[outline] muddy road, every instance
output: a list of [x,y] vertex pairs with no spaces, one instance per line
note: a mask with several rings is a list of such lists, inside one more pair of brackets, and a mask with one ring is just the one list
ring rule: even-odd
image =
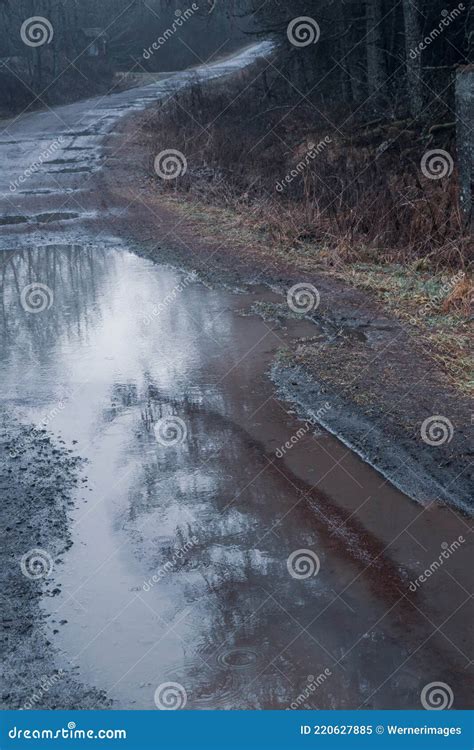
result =
[[[467,708],[471,676],[469,617],[469,524],[466,515],[439,503],[418,504],[398,490],[339,441],[277,397],[268,373],[279,351],[296,338],[327,336],[323,326],[296,316],[280,324],[253,314],[254,306],[281,302],[281,296],[266,285],[234,289],[208,284],[187,269],[150,262],[121,236],[120,227],[135,208],[114,205],[101,190],[99,176],[115,162],[114,129],[119,120],[188,84],[195,76],[224,77],[269,49],[259,45],[227,61],[139,89],[28,115],[3,123],[0,136],[1,250],[2,278],[0,320],[2,411],[6,431],[9,415],[23,424],[31,442],[40,430],[61,442],[46,470],[61,473],[64,452],[84,459],[82,474],[71,485],[63,547],[40,537],[45,571],[34,580],[38,590],[35,620],[48,647],[47,670],[71,671],[80,685],[106,696],[113,708],[154,709],[171,705],[193,709],[358,708],[421,708],[424,687],[437,681],[455,708]],[[35,524],[35,513],[20,494],[3,523]],[[19,562],[29,551],[18,538],[8,553],[16,576],[26,575]],[[8,463],[17,456],[2,452],[2,484],[9,483]],[[323,394],[312,410],[323,415],[331,406]],[[57,683],[54,708],[70,702]],[[9,626],[7,642],[13,645],[25,635]],[[20,647],[16,669],[20,674],[28,657]],[[6,679],[14,680],[15,664]]]

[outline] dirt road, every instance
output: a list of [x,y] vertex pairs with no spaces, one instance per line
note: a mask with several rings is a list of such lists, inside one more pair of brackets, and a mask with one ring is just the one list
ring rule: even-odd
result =
[[[13,654],[2,691],[7,708],[30,704],[44,676],[62,676],[33,703],[37,707],[72,707],[159,708],[171,700],[186,708],[423,708],[424,687],[438,681],[454,708],[467,708],[471,673],[469,619],[469,527],[466,515],[444,503],[416,503],[320,426],[336,406],[324,393],[312,393],[312,419],[278,398],[268,374],[279,351],[300,338],[331,336],[324,322],[295,315],[278,322],[255,314],[255,306],[281,304],[282,295],[265,284],[226,288],[172,261],[171,234],[139,199],[126,203],[118,185],[116,201],[110,183],[120,172],[124,132],[116,130],[119,120],[188,84],[196,73],[182,73],[162,83],[19,118],[4,125],[0,136],[2,253],[1,362],[3,424],[0,479],[9,502],[3,505],[9,615],[3,644]],[[237,57],[196,72],[204,77],[227,75],[269,49],[258,45]],[[149,230],[163,247],[161,264],[148,259],[139,238]],[[52,479],[46,507],[45,492],[34,489],[44,475]],[[28,610],[20,628],[15,613]],[[142,233],[125,231],[139,222]],[[12,526],[28,532],[9,536]],[[42,461],[34,459],[44,440]],[[54,529],[43,521],[54,516]]]

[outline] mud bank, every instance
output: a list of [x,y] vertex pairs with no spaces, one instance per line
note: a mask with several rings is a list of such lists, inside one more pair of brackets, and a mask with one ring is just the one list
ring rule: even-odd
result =
[[[356,453],[373,467],[396,487],[423,505],[427,505],[433,502],[444,502],[454,505],[468,515],[472,512],[467,484],[463,480],[457,488],[446,484],[444,470],[436,464],[432,465],[430,470],[421,466],[418,454],[419,448],[415,443],[408,440],[391,441],[387,439],[383,422],[373,416],[369,418],[361,408],[355,410],[335,392],[330,392],[320,384],[302,367],[293,363],[283,364],[277,361],[268,373],[276,386],[279,398],[295,405],[301,420],[305,421],[316,411],[319,424],[334,435],[352,451]],[[314,409],[321,401],[322,395],[329,405],[322,415],[319,408]]]
[[[0,564],[2,572],[2,625],[1,644],[2,658],[1,700],[3,708],[28,710],[51,709],[87,709],[108,708],[109,702],[97,690],[85,688],[75,677],[73,668],[66,670],[57,665],[54,643],[48,640],[44,628],[45,616],[40,606],[41,597],[56,597],[61,591],[49,582],[49,575],[54,567],[62,565],[62,557],[71,544],[68,528],[68,511],[73,504],[71,493],[80,481],[81,460],[61,440],[54,442],[45,430],[39,430],[19,423],[12,416],[0,415],[0,483],[2,499],[0,510],[3,543],[0,550]],[[53,633],[68,624],[58,614]]]

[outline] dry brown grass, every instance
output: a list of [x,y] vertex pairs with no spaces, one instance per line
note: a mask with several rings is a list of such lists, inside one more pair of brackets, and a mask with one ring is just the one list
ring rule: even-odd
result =
[[[420,163],[427,146],[423,133],[415,131],[409,123],[379,125],[375,128],[351,127],[335,134],[316,120],[309,107],[301,105],[288,116],[288,107],[269,106],[262,98],[258,82],[241,94],[248,82],[243,73],[232,92],[226,84],[215,84],[207,92],[198,86],[176,97],[165,107],[151,113],[146,126],[151,131],[155,154],[166,148],[178,148],[187,156],[188,172],[176,181],[155,183],[175,209],[193,221],[202,236],[258,249],[259,256],[307,272],[328,272],[375,295],[390,312],[416,329],[441,363],[453,383],[466,392],[472,385],[472,362],[468,354],[472,340],[468,325],[472,309],[473,283],[469,268],[472,240],[463,229],[459,211],[456,175],[438,182],[422,177]],[[332,140],[280,193],[275,187],[304,158],[312,144],[319,144],[329,133]],[[443,146],[454,154],[454,143],[431,143],[429,148]],[[154,174],[152,160],[150,153],[150,174]]]
[[244,73],[232,84],[214,84],[208,89],[196,86],[179,94],[153,114],[148,123],[156,138],[156,152],[169,148],[177,148],[185,154],[189,165],[187,174],[176,183],[164,183],[161,188],[188,194],[191,198],[242,213],[254,228],[264,228],[271,238],[290,247],[301,247],[309,243],[332,249],[337,262],[352,262],[366,259],[406,263],[417,259],[435,269],[467,267],[470,242],[459,211],[456,173],[444,180],[434,181],[423,176],[419,165],[427,147],[442,146],[454,153],[451,131],[441,131],[446,142],[434,144],[407,122],[364,127],[351,121],[334,128],[328,127],[326,117],[338,123],[335,112],[319,118],[308,104],[300,104],[290,112],[286,104],[269,106],[259,78],[250,86],[251,73]]
[[459,311],[467,317],[473,317],[474,297],[474,283],[472,277],[466,277],[458,282],[444,301],[443,306],[444,312]]

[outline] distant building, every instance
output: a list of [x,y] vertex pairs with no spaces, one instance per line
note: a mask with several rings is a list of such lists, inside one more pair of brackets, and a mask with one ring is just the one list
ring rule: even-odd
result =
[[82,32],[88,43],[87,48],[84,53],[89,57],[103,57],[107,55],[108,37],[106,33],[100,28],[84,28]]

